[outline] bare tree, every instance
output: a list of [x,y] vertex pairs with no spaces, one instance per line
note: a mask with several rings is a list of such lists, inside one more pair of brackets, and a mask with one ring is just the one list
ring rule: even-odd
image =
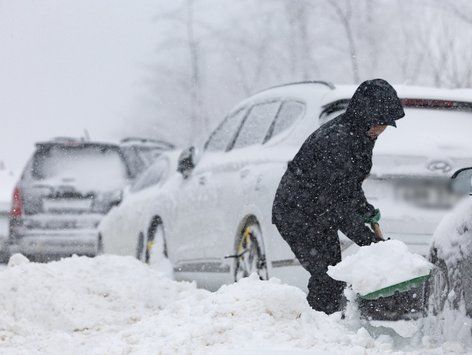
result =
[[304,80],[310,79],[310,72],[314,72],[319,75],[319,69],[317,63],[311,56],[310,47],[314,47],[314,41],[309,38],[309,34],[308,27],[314,23],[310,21],[311,11],[317,4],[312,2],[308,2],[304,0],[292,1],[294,0],[283,0],[287,20],[289,28],[289,35],[287,39],[287,46],[290,56],[290,61],[289,65],[292,76]]
[[176,3],[167,3],[157,17],[160,37],[157,56],[152,66],[153,95],[147,103],[153,113],[145,124],[159,132],[167,130],[172,134],[186,132],[192,143],[204,136],[233,104],[262,88],[280,83],[321,77],[334,82],[360,82],[364,77],[379,76],[386,77],[393,81],[425,85],[464,87],[472,85],[472,5],[469,0],[413,0],[409,1],[361,0],[237,0],[180,0]]
[[195,37],[195,4],[194,0],[186,0],[185,6],[186,8],[186,23],[187,41],[189,57],[190,73],[190,85],[191,107],[190,119],[192,123],[192,128],[190,138],[192,144],[194,144],[195,132],[199,132],[200,124],[203,124],[203,132],[205,132],[209,129],[206,117],[202,112],[202,104],[200,96],[202,88],[201,81],[199,48],[198,43]]
[[342,2],[338,0],[328,0],[328,2],[335,12],[339,20],[339,22],[343,27],[348,45],[349,51],[349,55],[351,64],[353,81],[355,83],[360,83],[359,65],[358,61],[356,44],[354,38],[352,19],[352,5],[351,0],[346,0]]

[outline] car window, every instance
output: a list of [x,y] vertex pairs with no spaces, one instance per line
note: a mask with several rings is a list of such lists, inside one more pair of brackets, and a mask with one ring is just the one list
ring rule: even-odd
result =
[[93,191],[100,190],[104,188],[117,189],[125,185],[128,181],[129,173],[123,157],[118,148],[106,146],[92,145],[65,146],[61,145],[54,145],[50,146],[41,146],[35,153],[33,158],[32,173],[33,180],[47,180],[53,183],[66,183],[82,190],[89,190]]
[[229,145],[232,141],[244,118],[246,114],[247,110],[244,108],[231,115],[213,132],[205,146],[205,149],[211,151],[225,151]]
[[273,136],[275,136],[282,132],[288,128],[300,117],[301,117],[305,110],[305,104],[301,102],[293,101],[287,101],[283,103],[281,108],[278,113],[273,125],[272,131],[267,138],[268,139]]
[[130,170],[131,174],[131,177],[134,178],[140,174],[141,172],[145,170],[146,166],[145,162],[142,159],[138,154],[134,146],[129,146],[127,147],[122,147],[121,150]]
[[239,132],[235,142],[233,148],[236,149],[263,142],[274,118],[275,117],[280,106],[280,102],[270,102],[256,105],[252,107],[248,116]]
[[349,103],[350,99],[341,99],[323,106],[319,118],[319,124],[322,125],[327,122],[345,112]]
[[164,175],[164,174],[168,168],[168,160],[163,158],[158,160],[153,164],[144,172],[142,174],[136,181],[132,186],[130,190],[133,192],[136,192],[157,184],[160,182]]
[[162,148],[152,147],[140,147],[142,148],[138,148],[138,154],[140,157],[145,163],[148,167],[151,164],[162,154],[163,150]]

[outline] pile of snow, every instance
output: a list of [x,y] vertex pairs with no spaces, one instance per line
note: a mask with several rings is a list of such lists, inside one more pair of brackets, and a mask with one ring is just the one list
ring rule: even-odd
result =
[[[442,219],[433,236],[432,241],[438,252],[438,256],[449,264],[453,264],[463,255],[469,254],[466,250],[470,251],[472,247],[472,199],[467,197]],[[463,252],[459,253],[459,246]]]
[[[373,336],[363,327],[341,319],[339,313],[329,316],[312,310],[306,302],[304,293],[297,288],[280,284],[277,280],[261,281],[254,276],[222,288],[214,293],[196,288],[195,284],[170,280],[157,270],[130,257],[102,256],[96,258],[74,257],[47,264],[36,264],[16,256],[11,266],[0,272],[0,350],[1,354],[32,353],[62,354],[67,353],[107,354],[145,354],[254,353],[352,353],[365,354],[390,353],[399,350],[394,339],[388,335]],[[405,349],[415,354],[426,351],[439,354],[448,349],[443,346],[423,345],[421,349],[409,347]]]
[[30,262],[28,258],[23,255],[19,253],[14,253],[10,258],[8,262],[8,267],[12,267],[28,263]]
[[405,243],[397,240],[391,240],[373,244],[359,248],[355,254],[347,257],[335,266],[329,266],[328,275],[337,280],[343,281],[352,286],[352,289],[359,294],[364,295],[395,284],[417,277],[429,274],[433,265],[420,255],[411,253]]

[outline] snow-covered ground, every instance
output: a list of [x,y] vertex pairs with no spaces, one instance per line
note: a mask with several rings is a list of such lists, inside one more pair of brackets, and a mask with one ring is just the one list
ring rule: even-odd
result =
[[467,348],[458,342],[436,343],[428,336],[418,335],[408,338],[402,338],[391,331],[366,325],[357,320],[353,314],[341,321],[339,313],[329,316],[312,310],[306,302],[304,293],[297,288],[281,284],[275,280],[261,281],[253,277],[244,279],[237,284],[223,287],[215,293],[196,288],[194,284],[174,281],[165,274],[130,257],[102,256],[96,258],[74,257],[47,264],[28,263],[22,256],[15,256],[8,267],[0,271],[0,354],[37,353],[59,354],[76,353],[99,354],[185,354],[204,353],[227,354],[332,354],[421,353],[440,354],[450,352],[467,352]]

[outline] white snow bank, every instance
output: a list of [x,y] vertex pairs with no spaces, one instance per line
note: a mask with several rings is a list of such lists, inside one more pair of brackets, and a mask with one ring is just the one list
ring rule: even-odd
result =
[[177,299],[182,291],[193,289],[191,285],[185,283],[164,285],[159,281],[161,274],[131,257],[106,256],[93,259],[84,257],[74,257],[47,264],[16,262],[22,256],[18,254],[12,257],[9,264],[17,264],[0,272],[0,328],[6,337],[13,334],[27,336],[38,332],[51,331],[78,332],[88,329],[98,329],[106,325],[120,326],[135,322],[148,312],[163,307],[171,300]]
[[467,197],[442,219],[433,236],[432,241],[438,252],[438,256],[449,264],[456,262],[463,255],[467,255],[467,252],[459,252],[460,250],[464,251],[472,249],[472,199]]
[[23,255],[19,253],[16,253],[11,256],[8,262],[8,267],[13,267],[24,264],[29,263],[29,259]]
[[362,295],[420,276],[427,275],[430,271],[433,265],[420,255],[411,253],[405,243],[397,240],[391,240],[383,242],[377,243],[362,247],[354,254],[347,257],[335,266],[329,266],[328,275],[337,280],[343,281],[352,286],[353,290]]
[[[254,276],[232,285],[223,287],[214,293],[196,288],[194,284],[174,281],[165,278],[156,270],[130,257],[102,256],[96,258],[74,257],[47,264],[23,263],[0,271],[0,354],[28,353],[67,354],[77,353],[98,354],[157,354],[246,353],[293,353],[366,354],[389,353],[399,350],[390,336],[380,336],[375,339],[363,328],[341,320],[338,314],[330,316],[312,310],[307,304],[304,293],[297,288],[280,284],[277,280],[261,281]],[[416,350],[410,346],[407,350],[413,352],[442,353],[443,349],[429,346]]]

